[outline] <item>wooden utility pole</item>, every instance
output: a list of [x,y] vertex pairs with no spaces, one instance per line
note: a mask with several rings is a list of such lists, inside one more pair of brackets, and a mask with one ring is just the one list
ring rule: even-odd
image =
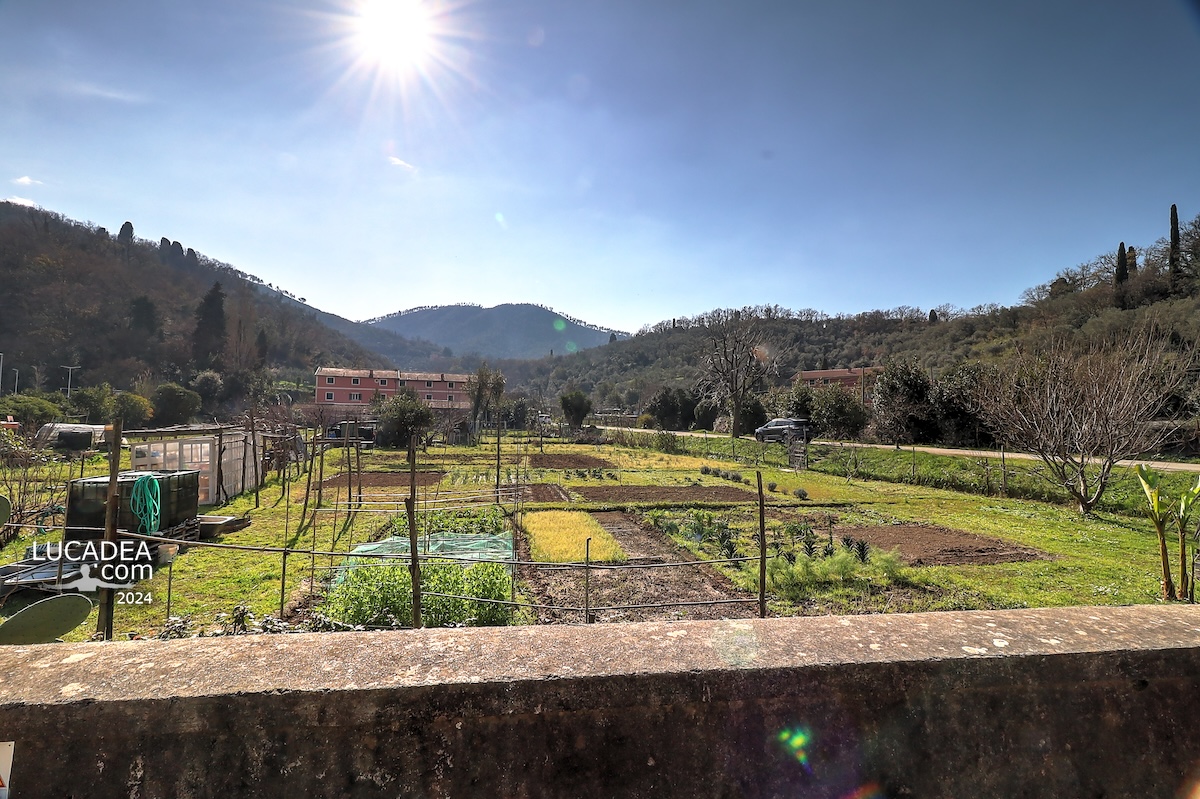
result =
[[[115,543],[117,539],[116,529],[118,520],[119,502],[118,481],[121,453],[121,440],[123,432],[123,420],[119,417],[114,420],[112,437],[109,442],[109,480],[106,507],[104,540]],[[99,592],[99,605],[97,627],[97,633],[101,635],[103,640],[111,640],[113,631],[113,615],[114,605],[113,588],[101,588]]]

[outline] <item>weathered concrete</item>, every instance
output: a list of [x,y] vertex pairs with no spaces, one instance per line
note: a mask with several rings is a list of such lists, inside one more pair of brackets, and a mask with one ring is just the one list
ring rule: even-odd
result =
[[[1047,610],[320,635],[12,647],[0,651],[0,740],[15,740],[14,797],[92,797],[313,796],[346,797],[846,797],[850,796],[983,797],[1185,797],[1200,764],[1194,733],[1200,712],[1200,609],[1178,606]],[[780,740],[781,731],[808,731],[799,753]]]

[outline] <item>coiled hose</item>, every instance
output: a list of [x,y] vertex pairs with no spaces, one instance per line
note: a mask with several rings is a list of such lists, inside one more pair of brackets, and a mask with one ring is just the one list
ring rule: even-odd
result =
[[130,508],[139,521],[138,533],[148,535],[159,531],[161,509],[160,488],[157,478],[153,475],[148,474],[137,479],[133,486],[130,499]]

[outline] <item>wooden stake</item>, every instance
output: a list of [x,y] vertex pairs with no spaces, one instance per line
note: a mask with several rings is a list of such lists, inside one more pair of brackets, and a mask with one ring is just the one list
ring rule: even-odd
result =
[[409,532],[410,554],[410,569],[413,592],[412,616],[414,629],[422,628],[421,609],[421,581],[415,511],[416,489],[416,433],[410,436],[409,449],[410,493],[405,502]]
[[[123,429],[123,420],[119,417],[113,421],[113,432],[109,444],[109,474],[108,495],[106,504],[104,541],[116,543],[119,505],[118,479],[121,454],[121,441]],[[111,640],[113,631],[113,588],[101,588],[99,592],[99,605],[97,631],[105,641]]]
[[761,471],[756,471],[759,506],[759,596],[759,618],[766,618],[766,594],[765,590],[766,578],[766,554],[765,501]]

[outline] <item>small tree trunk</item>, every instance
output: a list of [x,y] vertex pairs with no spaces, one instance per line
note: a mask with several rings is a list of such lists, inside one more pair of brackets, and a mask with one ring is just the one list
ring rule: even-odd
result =
[[1162,581],[1163,597],[1164,600],[1172,600],[1176,599],[1175,587],[1172,580],[1164,528],[1161,522],[1155,522],[1159,545],[1163,577]]
[[1187,566],[1186,539],[1182,526],[1179,531],[1180,580],[1179,585],[1179,598],[1186,599],[1190,595],[1189,588],[1189,576]]

